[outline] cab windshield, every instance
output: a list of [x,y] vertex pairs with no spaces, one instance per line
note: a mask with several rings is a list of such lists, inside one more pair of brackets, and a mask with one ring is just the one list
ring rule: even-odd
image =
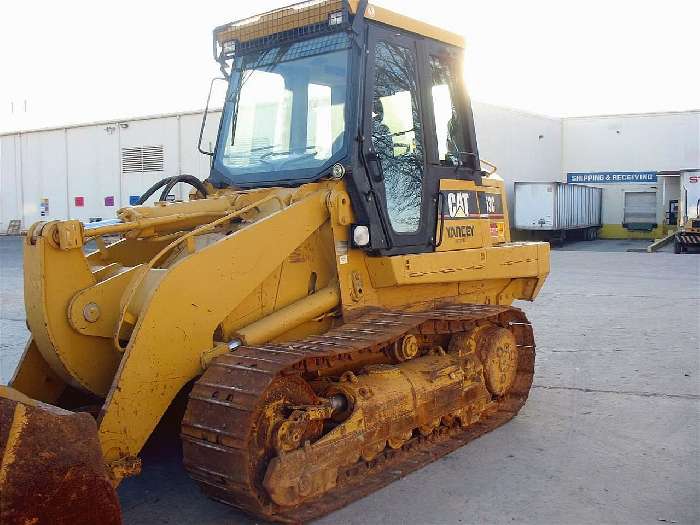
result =
[[241,186],[302,182],[315,179],[327,168],[345,156],[345,131],[346,90],[348,83],[349,38],[345,33],[316,38],[247,54],[236,59],[225,106],[212,177],[214,183]]

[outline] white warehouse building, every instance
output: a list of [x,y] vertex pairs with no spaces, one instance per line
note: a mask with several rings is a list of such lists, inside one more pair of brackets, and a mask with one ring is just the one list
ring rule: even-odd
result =
[[[513,181],[559,181],[580,182],[604,188],[601,238],[653,238],[661,236],[668,226],[667,213],[679,196],[679,173],[700,169],[700,111],[566,118],[552,118],[481,103],[473,103],[480,157],[498,166],[498,172],[507,183],[509,206],[513,207]],[[86,221],[114,217],[118,208],[132,204],[151,185],[166,176],[190,174],[204,180],[209,174],[209,157],[199,153],[197,148],[202,112],[160,115],[91,123],[65,127],[0,134],[0,231],[5,232],[12,221],[21,221],[22,230],[39,220],[78,219]],[[625,209],[643,210],[649,217],[649,227],[645,229],[628,228],[625,222]],[[210,113],[204,139],[204,146],[213,147],[220,112]],[[187,199],[188,186],[176,188],[171,198]]]

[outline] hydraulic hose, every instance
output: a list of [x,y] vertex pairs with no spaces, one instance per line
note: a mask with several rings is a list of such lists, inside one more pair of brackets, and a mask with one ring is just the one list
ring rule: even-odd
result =
[[186,175],[181,175],[162,179],[148,189],[139,199],[136,204],[138,205],[142,205],[157,191],[162,187],[165,186],[160,196],[160,200],[163,201],[167,199],[167,196],[174,186],[179,182],[184,182],[194,187],[206,197],[208,193],[205,187],[200,180],[193,176],[185,174]]
[[208,193],[205,187],[200,180],[193,176],[185,174],[175,177],[171,177],[169,181],[166,185],[161,194],[160,199],[162,201],[166,200],[169,193],[177,183],[182,182],[186,183],[192,186],[196,189],[206,197]]

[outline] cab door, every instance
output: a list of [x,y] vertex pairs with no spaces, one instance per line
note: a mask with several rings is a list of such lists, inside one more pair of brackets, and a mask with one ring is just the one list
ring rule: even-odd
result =
[[436,233],[441,179],[457,179],[480,180],[480,175],[470,107],[462,88],[459,50],[431,40],[370,24],[368,32],[367,61],[365,88],[362,153],[373,193],[377,201],[376,212],[380,220],[383,245],[379,251],[385,255],[428,252],[436,249]]
[[364,130],[363,153],[376,198],[386,244],[385,253],[414,253],[432,250],[435,230],[434,197],[437,187],[426,179],[427,172],[423,107],[422,104],[417,39],[374,25],[369,26],[367,71],[364,101]]

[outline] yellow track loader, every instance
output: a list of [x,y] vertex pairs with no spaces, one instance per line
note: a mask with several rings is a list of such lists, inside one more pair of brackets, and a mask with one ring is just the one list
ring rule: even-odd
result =
[[[190,396],[180,430],[185,468],[207,494],[265,520],[302,523],[332,511],[441,456],[511,419],[525,402],[533,377],[534,341],[529,321],[511,302],[535,298],[549,272],[549,244],[511,242],[503,181],[479,157],[470,103],[462,79],[463,40],[459,36],[362,1],[313,0],[214,29],[214,52],[229,85],[209,177],[205,182],[186,175],[165,179],[148,190],[137,205],[119,210],[116,220],[87,224],[72,220],[34,223],[24,241],[24,292],[30,339],[10,385],[0,388],[0,521],[3,525],[33,523],[120,523],[116,488],[123,478],[140,473],[139,452],[178,393]],[[164,202],[172,186],[184,182],[194,186],[187,202]],[[142,204],[162,189],[162,197],[153,205]]]

